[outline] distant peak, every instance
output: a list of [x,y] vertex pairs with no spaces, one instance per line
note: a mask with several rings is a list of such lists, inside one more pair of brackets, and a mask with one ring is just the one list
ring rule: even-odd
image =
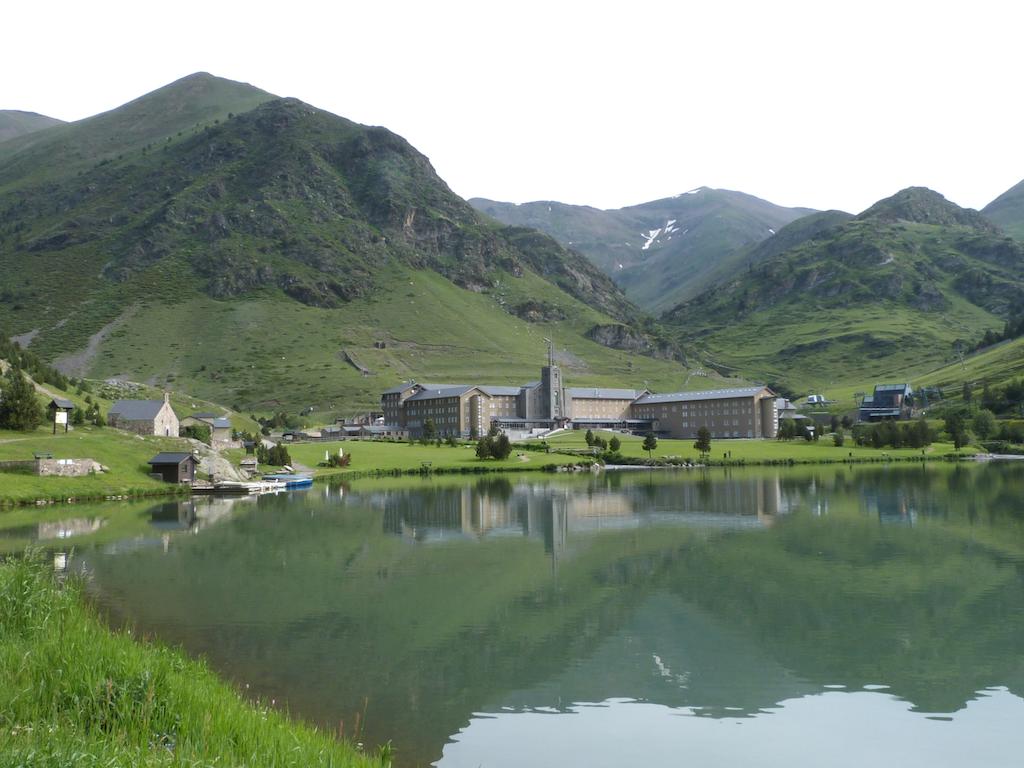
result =
[[695,195],[706,192],[712,191],[711,188],[704,186],[699,186],[701,187],[694,188],[682,193],[675,195],[673,199],[682,197],[686,195]]
[[890,222],[905,221],[922,224],[967,226],[988,231],[996,231],[995,227],[979,213],[971,209],[965,209],[949,201],[940,193],[925,187],[909,187],[898,192],[894,195],[879,201],[856,217],[861,220],[871,219]]

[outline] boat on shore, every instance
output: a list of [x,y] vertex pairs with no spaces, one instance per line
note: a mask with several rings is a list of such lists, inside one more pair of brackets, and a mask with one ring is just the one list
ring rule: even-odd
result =
[[313,481],[312,475],[279,473],[279,474],[267,475],[258,480],[240,481],[232,481],[224,480],[213,482],[196,482],[191,485],[193,493],[239,495],[275,493],[287,490],[310,487]]
[[285,489],[291,489],[309,487],[313,484],[312,476],[303,474],[275,474],[271,475],[263,475],[263,482],[269,482]]

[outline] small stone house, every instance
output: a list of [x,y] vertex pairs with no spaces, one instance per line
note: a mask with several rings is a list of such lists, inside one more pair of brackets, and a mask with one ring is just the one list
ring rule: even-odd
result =
[[211,443],[215,444],[222,443],[230,443],[232,439],[233,428],[229,419],[210,413],[197,413],[186,417],[180,421],[180,427],[184,428],[189,426],[204,425],[210,428],[211,436]]
[[178,418],[169,403],[169,394],[165,393],[163,400],[118,400],[110,409],[107,419],[109,426],[143,435],[178,436],[180,427]]

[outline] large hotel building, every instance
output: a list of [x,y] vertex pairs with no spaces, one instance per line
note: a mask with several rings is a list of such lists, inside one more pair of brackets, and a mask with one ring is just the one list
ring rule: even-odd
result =
[[405,382],[382,393],[382,408],[385,423],[407,431],[411,437],[421,437],[426,420],[432,420],[440,436],[472,437],[484,434],[495,424],[505,430],[518,432],[559,427],[620,429],[680,439],[695,438],[699,427],[707,427],[714,438],[774,438],[779,428],[775,394],[765,386],[659,394],[645,390],[602,388],[566,388],[558,365],[549,365],[542,368],[540,381],[518,386],[463,385]]

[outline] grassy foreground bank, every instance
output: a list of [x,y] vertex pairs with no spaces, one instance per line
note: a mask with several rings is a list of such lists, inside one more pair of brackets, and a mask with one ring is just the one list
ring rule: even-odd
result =
[[248,704],[199,662],[191,661],[178,651],[136,641],[127,634],[110,632],[84,602],[78,584],[58,585],[40,556],[32,555],[0,564],[0,725],[0,765],[37,766],[357,766],[390,765],[390,757],[386,750],[374,758],[264,706]]

